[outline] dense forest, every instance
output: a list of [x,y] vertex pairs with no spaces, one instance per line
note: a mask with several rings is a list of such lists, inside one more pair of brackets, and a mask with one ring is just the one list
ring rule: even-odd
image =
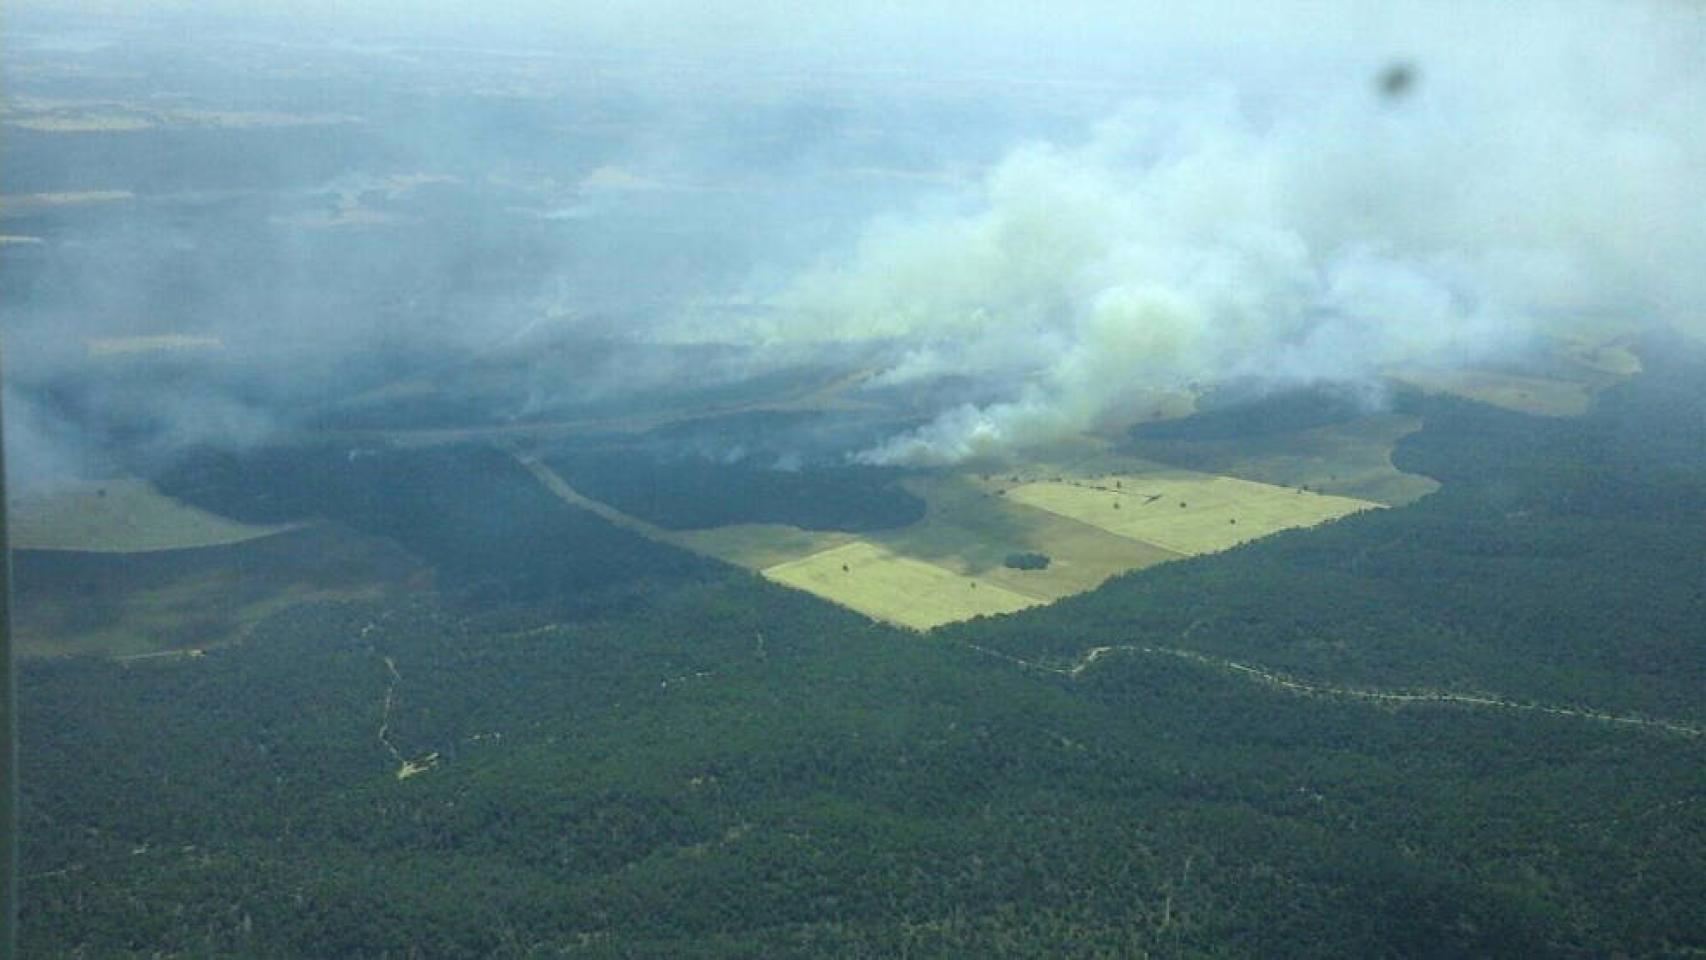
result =
[[648,592],[650,585],[719,575],[720,565],[634,536],[557,499],[507,454],[483,444],[430,449],[353,449],[329,446],[264,448],[240,454],[205,449],[184,457],[157,480],[164,492],[219,514],[255,523],[325,518],[366,533],[390,538],[435,568],[445,598],[465,611],[503,609],[555,617],[613,601],[623,605]]
[[1606,393],[1586,418],[1546,420],[1438,397],[1417,399],[1425,426],[1397,449],[1397,463],[1445,483],[1422,501],[1135,573],[1056,605],[917,634],[885,627],[749,575],[652,544],[536,491],[508,458],[476,447],[351,457],[343,450],[200,458],[174,475],[172,493],[244,520],[328,516],[395,541],[438,568],[441,591],[405,601],[300,605],[264,621],[246,643],[194,658],[37,660],[23,671],[24,945],[29,956],[668,957],[830,956],[1501,957],[1688,956],[1706,949],[1706,564],[1706,360],[1669,344],[1646,352],[1647,372]]
[[547,461],[584,494],[667,529],[698,529],[744,523],[780,523],[816,530],[871,531],[905,526],[924,518],[925,503],[900,487],[896,469],[854,465],[818,466],[779,470],[775,464],[742,460],[724,462],[693,456],[658,456],[639,451],[604,451],[560,454]]

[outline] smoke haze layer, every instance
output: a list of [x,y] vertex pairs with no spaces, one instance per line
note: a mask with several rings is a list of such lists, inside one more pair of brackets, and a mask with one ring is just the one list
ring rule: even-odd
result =
[[1706,245],[1706,16],[1695,6],[1659,4],[1319,5],[1297,12],[1229,1],[1181,8],[1083,0],[1035,14],[962,3],[850,5],[831,14],[756,3],[726,15],[664,0],[581,14],[510,0],[473,25],[455,4],[300,4],[288,18],[223,1],[120,16],[96,0],[28,0],[7,9],[0,261],[11,469],[32,478],[103,470],[115,444],[159,452],[202,443],[236,447],[425,395],[445,424],[466,409],[489,422],[641,407],[693,381],[759,380],[792,369],[868,370],[867,398],[908,397],[905,416],[924,425],[841,450],[868,463],[940,464],[1006,454],[1116,420],[1151,393],[1213,383],[1370,385],[1395,364],[1454,366],[1510,359],[1578,323],[1658,323],[1701,329],[1706,277],[1692,262]]
[[790,315],[810,322],[763,335],[884,340],[898,351],[876,383],[971,375],[1013,385],[1003,400],[942,410],[928,425],[859,453],[865,462],[935,464],[999,454],[1085,430],[1141,392],[1236,379],[1282,385],[1368,381],[1397,364],[1455,366],[1511,358],[1544,336],[1606,319],[1698,327],[1706,311],[1706,282],[1692,264],[1706,238],[1706,106],[1699,65],[1654,55],[1672,47],[1625,18],[1606,36],[1603,21],[1562,16],[1540,47],[1514,46],[1504,59],[1455,50],[1396,87],[1376,79],[1325,98],[1267,102],[1236,86],[1183,98],[1138,101],[1072,147],[1039,142],[1016,149],[985,178],[970,211],[881,222],[870,229],[848,261],[823,264],[785,293]]

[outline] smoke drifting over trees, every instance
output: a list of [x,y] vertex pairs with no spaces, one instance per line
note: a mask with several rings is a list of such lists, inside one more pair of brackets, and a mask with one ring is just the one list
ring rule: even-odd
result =
[[1510,358],[1541,337],[1607,318],[1698,326],[1706,311],[1706,281],[1689,265],[1706,242],[1706,98],[1699,66],[1648,60],[1663,42],[1591,45],[1602,23],[1549,9],[1560,21],[1543,41],[1489,36],[1474,43],[1513,44],[1505,60],[1445,54],[1430,86],[1395,99],[1389,72],[1368,84],[1260,107],[1259,92],[1230,87],[1216,94],[1142,101],[1106,121],[1078,145],[1031,144],[1015,150],[987,176],[971,212],[883,223],[866,234],[854,256],[808,274],[789,294],[795,315],[819,318],[832,337],[889,339],[902,348],[881,379],[891,382],[976,373],[1018,385],[1006,400],[944,410],[931,424],[859,454],[870,462],[952,462],[1082,431],[1137,391],[1238,378],[1282,386],[1325,381],[1368,381],[1393,364],[1455,365]]
[[450,5],[300,5],[291,23],[235,3],[122,20],[86,4],[35,1],[9,9],[3,245],[8,436],[25,479],[85,472],[116,439],[153,448],[256,442],[330,404],[412,377],[566,342],[606,344],[531,366],[519,416],[668,390],[704,368],[609,345],[724,344],[719,379],[811,363],[872,368],[865,388],[938,396],[921,427],[842,452],[869,463],[946,463],[1005,452],[1090,428],[1146,391],[1235,378],[1281,386],[1327,381],[1369,384],[1391,364],[1461,365],[1518,357],[1542,337],[1597,321],[1702,327],[1706,278],[1692,263],[1706,238],[1706,14],[1669,4],[1326,5],[1301,16],[1244,3],[1175,10],[1084,2],[1033,16],[944,3],[897,15],[881,3],[806,14],[761,3],[718,14],[660,1],[595,14],[500,3],[473,30]]

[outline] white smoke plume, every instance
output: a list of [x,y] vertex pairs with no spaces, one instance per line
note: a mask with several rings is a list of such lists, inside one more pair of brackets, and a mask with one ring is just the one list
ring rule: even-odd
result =
[[858,454],[865,462],[934,464],[987,456],[1083,431],[1136,391],[1244,377],[1281,384],[1365,380],[1398,363],[1462,364],[1510,355],[1557,325],[1608,317],[1690,324],[1706,316],[1706,274],[1692,265],[1706,245],[1706,48],[1696,36],[1667,36],[1641,7],[1631,16],[1597,7],[1586,17],[1560,6],[1541,37],[1483,37],[1471,47],[1418,57],[1415,83],[1364,83],[1326,100],[1295,97],[1264,103],[1258,92],[1233,88],[1132,106],[1074,147],[1034,144],[1015,150],[986,176],[970,211],[871,226],[853,256],[810,272],[782,297],[798,325],[765,330],[766,337],[890,342],[901,349],[878,384],[968,375],[1011,385],[1004,400],[943,410],[929,424]]
[[[7,131],[0,168],[0,305],[15,472],[54,477],[138,451],[256,443],[291,431],[500,419],[617,417],[657,409],[668,395],[812,369],[864,369],[931,422],[858,453],[872,463],[940,463],[1002,453],[1110,422],[1152,391],[1221,380],[1366,382],[1392,363],[1500,360],[1579,319],[1699,324],[1706,315],[1706,81],[1706,7],[1688,0],[1314,0],[1305,6],[1236,0],[1063,0],[1045,5],[847,0],[831,9],[765,0],[729,5],[647,0],[564,9],[540,0],[339,2],[154,4],[123,17],[105,0],[19,0],[5,9]],[[813,449],[863,447],[876,417],[848,433],[822,426]],[[284,139],[270,122],[309,123]]]

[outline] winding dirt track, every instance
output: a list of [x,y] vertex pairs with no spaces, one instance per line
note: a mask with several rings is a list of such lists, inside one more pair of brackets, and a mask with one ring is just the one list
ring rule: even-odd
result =
[[393,659],[384,655],[383,661],[390,676],[383,698],[381,721],[377,733],[377,739],[391,756],[401,765],[407,762],[389,739],[389,720],[393,705],[396,686],[402,679],[395,666]]
[[1398,706],[1417,705],[1452,705],[1478,709],[1491,709],[1537,713],[1667,733],[1692,738],[1706,736],[1706,729],[1664,720],[1616,714],[1598,710],[1519,701],[1492,696],[1441,691],[1397,691],[1338,686],[1301,680],[1258,666],[1177,648],[1136,645],[1112,645],[1092,647],[1066,667],[1030,661],[968,642],[969,649],[1025,668],[1078,679],[1103,658],[1120,653],[1176,657],[1297,694],[1343,698]]
[[[382,656],[383,661],[389,674],[389,679],[383,699],[381,721],[376,736],[385,749],[398,763],[396,774],[397,780],[404,780],[433,769],[438,763],[439,756],[437,752],[429,752],[417,760],[411,760],[402,755],[390,739],[389,722],[393,706],[396,701],[396,689],[402,678],[390,656]],[[373,628],[371,624],[363,630],[363,635]]]

